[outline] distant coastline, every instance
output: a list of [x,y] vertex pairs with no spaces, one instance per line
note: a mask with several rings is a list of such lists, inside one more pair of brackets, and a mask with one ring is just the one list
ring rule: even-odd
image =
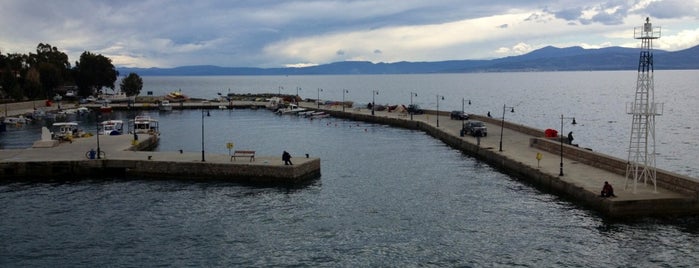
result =
[[[522,55],[488,60],[455,60],[431,62],[410,62],[376,63],[361,61],[346,61],[306,67],[270,68],[240,67],[226,67],[207,65],[184,66],[171,68],[142,68],[116,67],[120,74],[136,73],[142,76],[189,76],[220,75],[331,75],[354,74],[412,74],[447,73],[504,72],[544,71],[591,71],[634,70],[638,63],[639,50],[634,48],[612,47],[597,49],[586,49],[579,47],[558,48],[550,46]],[[688,49],[671,52],[660,50],[654,50],[654,66],[656,70],[676,70],[699,69],[699,45]]]

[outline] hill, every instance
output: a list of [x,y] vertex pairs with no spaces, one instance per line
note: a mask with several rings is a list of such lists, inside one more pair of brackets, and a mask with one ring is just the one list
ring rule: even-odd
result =
[[[315,66],[298,68],[263,68],[241,67],[225,67],[206,65],[169,68],[129,68],[123,67],[117,68],[120,74],[126,74],[134,72],[142,76],[157,75],[167,76],[204,75],[312,75],[335,74],[402,74],[435,73],[488,72],[541,71],[608,70],[636,70],[638,63],[639,49],[618,47],[612,47],[597,49],[585,49],[581,47],[556,48],[558,47],[548,46],[523,55],[487,60],[457,60],[430,62],[413,62],[375,63],[363,61],[349,61],[337,62]],[[699,69],[699,45],[682,51],[669,52],[660,50],[653,50],[655,70],[685,69]]]

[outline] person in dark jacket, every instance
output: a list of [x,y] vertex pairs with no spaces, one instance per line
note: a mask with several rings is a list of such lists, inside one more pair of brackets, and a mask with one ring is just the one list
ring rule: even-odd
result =
[[606,180],[603,187],[603,188],[601,192],[601,197],[615,197],[613,188]]
[[572,134],[574,133],[572,131],[568,133],[568,144],[571,144],[571,146],[574,139]]
[[285,165],[293,165],[290,159],[291,159],[291,155],[286,151],[284,151],[282,155],[282,160],[284,161]]

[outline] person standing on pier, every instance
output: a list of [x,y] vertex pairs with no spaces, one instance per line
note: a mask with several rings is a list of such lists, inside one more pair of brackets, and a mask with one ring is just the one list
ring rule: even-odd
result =
[[571,146],[574,139],[572,134],[574,133],[572,131],[568,133],[568,142]]
[[290,159],[291,159],[291,155],[286,151],[284,151],[282,155],[282,160],[283,160],[285,165],[293,165],[293,164]]

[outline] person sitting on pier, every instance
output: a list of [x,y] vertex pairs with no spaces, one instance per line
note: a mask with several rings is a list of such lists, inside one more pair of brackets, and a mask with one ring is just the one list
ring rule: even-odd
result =
[[613,188],[606,180],[603,187],[603,188],[601,192],[601,197],[615,197]]

